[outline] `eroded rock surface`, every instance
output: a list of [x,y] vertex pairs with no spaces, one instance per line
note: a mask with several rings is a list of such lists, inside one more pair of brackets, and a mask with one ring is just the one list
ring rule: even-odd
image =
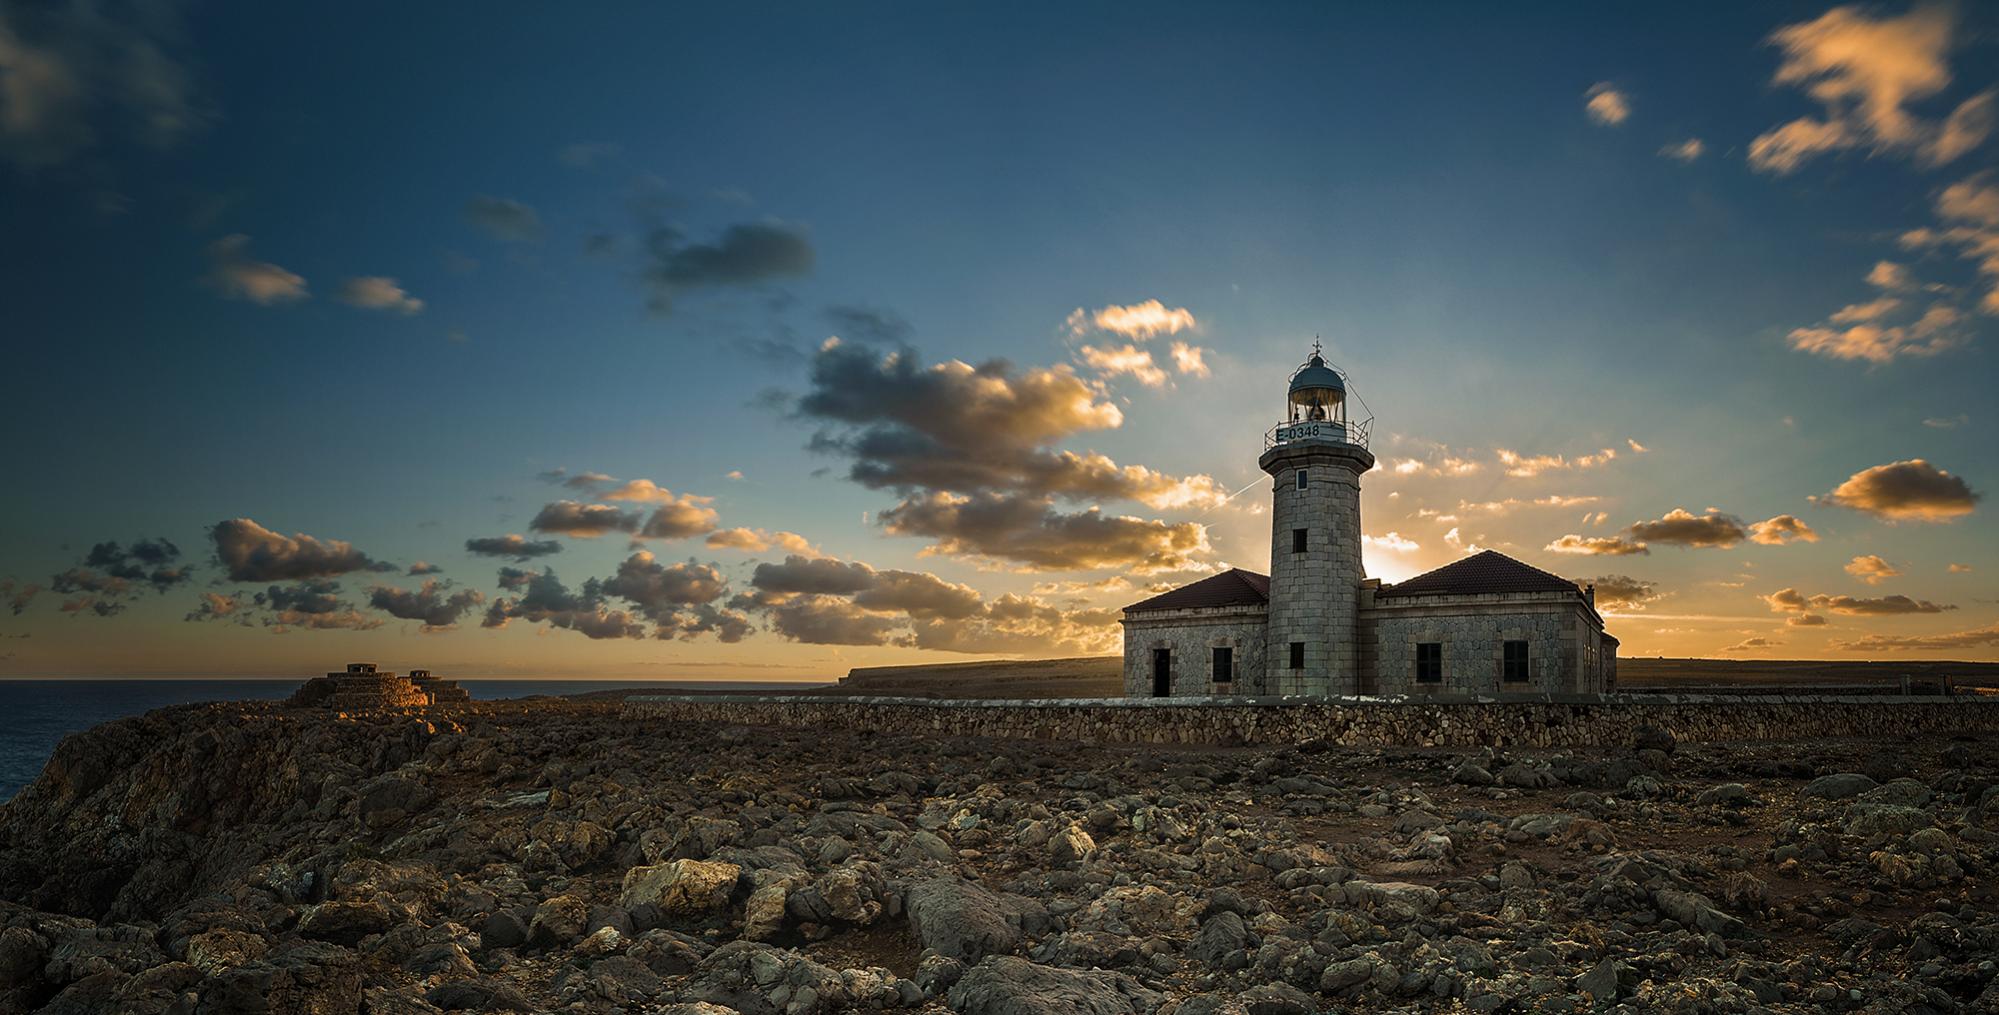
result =
[[1999,1011],[1999,751],[1990,737],[1701,744],[1649,728],[1625,748],[1584,751],[1197,748],[896,736],[621,720],[610,707],[542,701],[343,716],[266,704],[184,707],[107,725],[64,742],[41,779],[0,811],[0,1012],[641,1012],[674,1015],[788,1015],[901,1010],[992,1015],[1295,1015],[1326,1010],[1523,1012]]

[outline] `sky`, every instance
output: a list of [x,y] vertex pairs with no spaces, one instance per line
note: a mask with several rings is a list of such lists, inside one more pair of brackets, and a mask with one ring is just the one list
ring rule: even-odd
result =
[[1314,341],[1347,376],[1380,464],[1362,480],[1367,572],[1392,583],[1485,547],[1590,583],[1627,657],[1999,659],[1994,347],[1999,321],[1999,9],[1989,5],[1586,5],[604,4],[572,9],[0,2],[0,320],[9,481],[0,503],[0,675],[303,675],[360,659],[460,676],[832,679],[853,666],[1117,652],[1120,607],[1227,566],[1268,569],[1270,484],[1255,460]]

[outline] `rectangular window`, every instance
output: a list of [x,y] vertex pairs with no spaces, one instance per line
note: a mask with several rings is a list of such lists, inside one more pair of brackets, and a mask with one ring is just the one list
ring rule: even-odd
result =
[[1302,670],[1305,666],[1305,643],[1299,642],[1292,642],[1289,647],[1290,661],[1290,669],[1295,670]]
[[1503,642],[1503,681],[1509,683],[1523,683],[1529,681],[1529,665],[1528,642],[1521,640],[1512,640]]
[[1212,670],[1212,681],[1217,684],[1228,684],[1232,682],[1232,647],[1214,647],[1213,651]]
[[1296,471],[1296,488],[1300,490],[1307,489],[1308,483],[1308,472],[1304,469],[1300,469]]
[[1293,553],[1307,553],[1308,542],[1307,529],[1299,528],[1293,530]]
[[1441,643],[1418,643],[1416,647],[1416,682],[1421,683],[1438,683],[1442,681],[1441,653],[1442,647]]

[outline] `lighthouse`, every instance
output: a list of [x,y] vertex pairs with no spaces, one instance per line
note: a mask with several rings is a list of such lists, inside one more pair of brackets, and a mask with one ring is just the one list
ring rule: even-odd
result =
[[1259,465],[1273,480],[1269,574],[1234,566],[1125,607],[1123,617],[1125,695],[1158,698],[1387,696],[1601,694],[1614,690],[1617,640],[1606,631],[1591,587],[1486,549],[1398,583],[1384,584],[1363,574],[1360,480],[1376,463],[1368,445],[1372,418],[1351,416],[1349,377],[1328,363],[1316,342],[1311,357],[1290,374],[1280,421],[1264,433]]
[[1355,421],[1349,415],[1346,377],[1326,362],[1316,343],[1311,357],[1292,374],[1286,391],[1284,420],[1267,432],[1259,466],[1273,478],[1270,589],[1265,661],[1267,694],[1354,694],[1359,690],[1358,597],[1364,574],[1361,554],[1360,479],[1376,462],[1367,445],[1370,420]]

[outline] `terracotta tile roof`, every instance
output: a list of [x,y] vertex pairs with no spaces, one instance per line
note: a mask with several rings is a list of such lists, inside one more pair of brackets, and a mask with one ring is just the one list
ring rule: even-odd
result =
[[1579,592],[1576,583],[1531,566],[1495,551],[1487,550],[1393,585],[1384,585],[1376,593],[1378,597],[1448,594],[1480,594],[1534,592]]
[[1126,607],[1126,612],[1255,606],[1267,605],[1269,598],[1269,576],[1238,569],[1231,569]]

